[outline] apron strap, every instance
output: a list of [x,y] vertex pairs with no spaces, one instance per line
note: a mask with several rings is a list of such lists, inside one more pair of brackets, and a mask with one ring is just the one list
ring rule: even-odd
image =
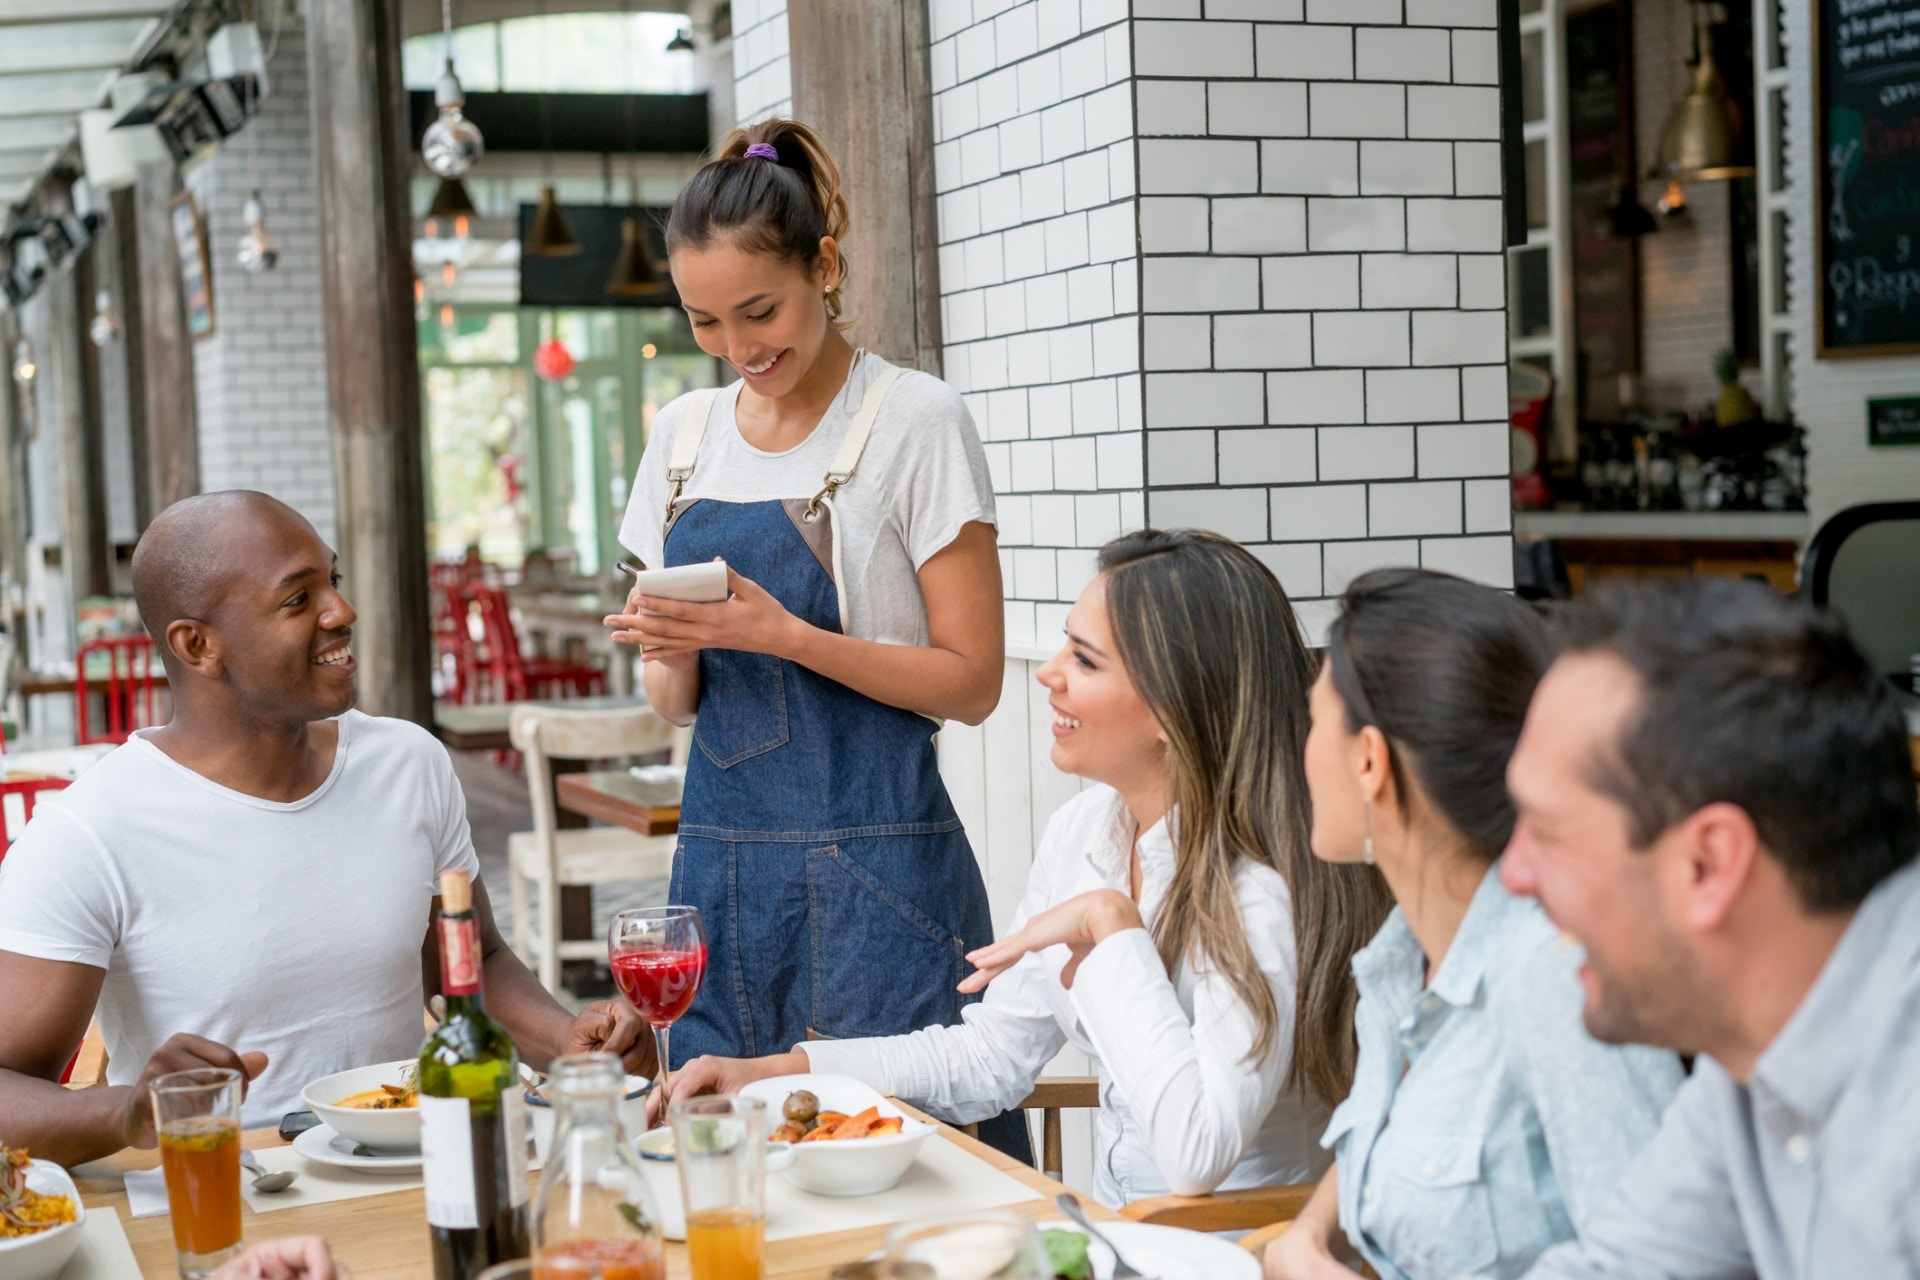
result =
[[853,477],[873,430],[880,408],[889,389],[906,370],[891,365],[876,377],[865,394],[830,470],[825,475],[823,488],[808,501],[806,512],[809,519],[817,515],[818,503],[832,497],[836,491]]
[[708,425],[712,406],[720,392],[721,388],[702,388],[689,392],[674,436],[667,474],[671,486],[667,501],[665,519],[671,524],[675,506],[686,482],[692,475]]

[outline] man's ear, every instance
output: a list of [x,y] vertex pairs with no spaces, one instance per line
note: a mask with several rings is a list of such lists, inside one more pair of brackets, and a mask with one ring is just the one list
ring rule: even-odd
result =
[[1661,838],[1678,878],[1682,917],[1687,926],[1700,933],[1714,932],[1725,924],[1753,877],[1762,851],[1760,837],[1750,814],[1737,805],[1719,801],[1701,808]]
[[213,627],[196,619],[177,619],[168,626],[164,638],[167,649],[182,666],[209,678],[217,678],[224,670],[218,633]]

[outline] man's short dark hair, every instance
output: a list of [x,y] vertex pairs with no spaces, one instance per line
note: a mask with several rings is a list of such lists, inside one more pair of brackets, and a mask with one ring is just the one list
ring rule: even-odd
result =
[[1613,749],[1594,762],[1593,784],[1626,807],[1633,844],[1642,849],[1705,804],[1725,802],[1742,808],[1810,911],[1851,908],[1920,852],[1920,825],[1905,717],[1892,688],[1849,639],[1840,620],[1756,582],[1703,578],[1663,583],[1602,586],[1562,615],[1563,652],[1610,654],[1634,670],[1641,684],[1640,702]]

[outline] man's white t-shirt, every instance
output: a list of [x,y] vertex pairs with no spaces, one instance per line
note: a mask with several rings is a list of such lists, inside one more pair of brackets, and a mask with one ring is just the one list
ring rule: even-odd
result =
[[337,1071],[415,1056],[423,1040],[421,951],[441,870],[478,871],[461,791],[444,747],[415,724],[350,711],[338,719],[338,747],[330,775],[313,793],[294,803],[270,802],[227,789],[182,766],[138,734],[61,792],[47,796],[0,866],[0,949],[40,959],[88,964],[106,971],[96,1011],[109,1056],[109,1084],[132,1084],[159,1044],[180,1031],[203,1036],[241,1052],[264,1051],[270,1064],[247,1092],[245,1124],[275,1124],[287,1111],[300,1110],[303,1085]]
[[[967,522],[996,522],[991,478],[977,430],[959,392],[932,375],[907,370],[888,391],[853,479],[834,496],[834,525],[850,618],[841,620],[847,635],[878,642],[922,646],[929,642],[926,608],[916,574],[928,559],[951,543]],[[681,498],[723,497],[732,500],[807,498],[819,490],[870,384],[889,364],[876,355],[860,352],[843,388],[806,441],[774,454],[754,447],[741,436],[734,413],[743,383],[726,388],[715,398],[695,468]],[[648,567],[664,566],[663,533],[669,460],[686,401],[683,396],[661,409],[653,425],[620,533],[620,542]]]

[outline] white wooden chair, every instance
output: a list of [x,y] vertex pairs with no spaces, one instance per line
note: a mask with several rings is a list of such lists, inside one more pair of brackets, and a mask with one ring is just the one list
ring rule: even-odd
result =
[[550,991],[558,992],[562,960],[606,958],[604,938],[564,940],[560,936],[560,889],[668,877],[677,836],[646,836],[618,827],[558,829],[550,759],[591,760],[668,752],[673,764],[685,765],[690,735],[643,706],[610,710],[573,710],[522,704],[511,713],[508,736],[523,756],[535,830],[513,833],[508,840],[514,947]]

